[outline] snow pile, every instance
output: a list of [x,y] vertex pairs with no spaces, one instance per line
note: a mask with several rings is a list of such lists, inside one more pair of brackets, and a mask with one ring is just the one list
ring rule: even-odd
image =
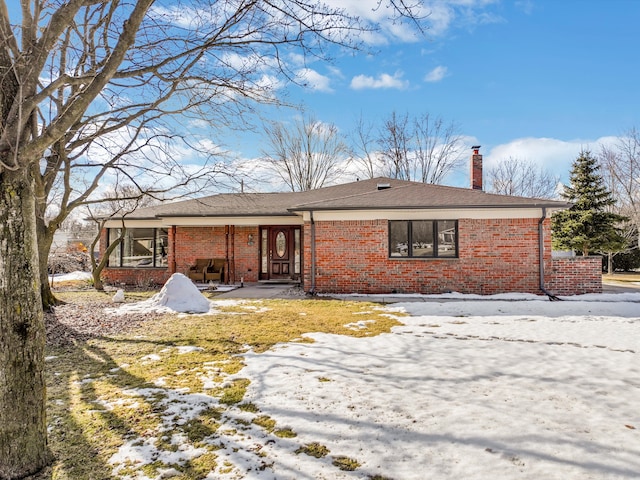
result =
[[93,279],[91,272],[81,271],[75,271],[70,273],[58,274],[49,275],[50,282],[53,281],[57,282],[80,281],[88,281]]
[[113,303],[124,303],[125,299],[125,297],[124,290],[120,289],[118,289],[116,293],[113,297],[112,299]]
[[211,302],[205,297],[200,292],[190,279],[181,273],[175,273],[167,281],[159,293],[145,301],[132,304],[127,304],[115,309],[106,309],[109,314],[120,314],[154,312],[208,313],[212,306]]

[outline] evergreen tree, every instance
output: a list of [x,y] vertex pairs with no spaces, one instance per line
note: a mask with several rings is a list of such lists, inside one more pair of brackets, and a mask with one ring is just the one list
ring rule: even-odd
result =
[[574,162],[570,175],[570,184],[564,187],[562,197],[573,204],[571,208],[555,213],[552,218],[553,240],[553,245],[555,249],[576,251],[586,256],[593,252],[610,251],[616,251],[624,248],[624,239],[620,233],[619,224],[627,219],[622,216],[611,212],[610,207],[615,204],[615,200],[610,191],[606,188],[603,177],[599,172],[600,167],[589,151],[582,151]]

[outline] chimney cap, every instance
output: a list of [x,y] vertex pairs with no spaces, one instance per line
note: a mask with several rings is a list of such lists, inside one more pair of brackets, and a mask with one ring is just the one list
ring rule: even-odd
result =
[[479,145],[475,146],[470,147],[474,150],[477,150],[481,148],[481,146]]

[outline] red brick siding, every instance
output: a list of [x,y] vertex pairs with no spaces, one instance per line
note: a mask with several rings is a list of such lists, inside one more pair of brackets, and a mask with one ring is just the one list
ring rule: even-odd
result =
[[[538,236],[538,219],[521,219],[459,220],[459,259],[401,259],[388,257],[388,220],[360,221],[328,221],[316,222],[316,265],[315,288],[317,292],[332,293],[438,293],[453,291],[465,293],[488,294],[511,292],[539,293]],[[172,227],[169,231],[169,269],[129,268],[106,268],[102,278],[109,283],[146,284],[152,283],[163,284],[173,272],[171,266],[175,264],[175,270],[184,274],[197,258],[225,258],[227,227]],[[544,223],[545,269],[546,289],[551,293],[565,295],[598,292],[602,291],[600,257],[551,259],[551,244],[548,219]],[[229,246],[230,282],[258,282],[259,264],[259,227],[229,227]],[[311,290],[311,225],[306,222],[303,232],[304,259],[303,282],[306,290]],[[106,246],[106,231],[102,231],[101,252]],[[253,234],[253,245],[248,245],[248,236]]]
[[[258,227],[235,227],[235,233],[234,237],[235,241],[235,269],[232,269],[235,275],[235,283],[239,283],[242,277],[244,282],[257,282],[259,273],[259,250],[260,246],[259,237],[259,231]],[[252,235],[252,240],[253,244],[249,245],[249,235]]]
[[[240,282],[241,277],[247,282],[254,282],[258,281],[259,253],[259,246],[258,227],[233,227],[218,226],[214,227],[173,227],[169,229],[169,246],[168,259],[170,267],[166,269],[132,268],[106,268],[103,273],[103,279],[110,283],[140,284],[144,281],[154,281],[162,285],[174,271],[173,264],[176,272],[185,273],[197,258],[225,258],[228,250],[230,282]],[[106,240],[106,230],[101,237],[101,252],[105,250]],[[248,238],[249,234],[253,235],[253,245],[248,245]]]
[[134,285],[144,287],[149,287],[163,285],[170,276],[168,269],[162,268],[105,268],[101,275],[103,282],[113,285]]
[[558,295],[570,295],[592,293],[602,293],[602,258],[597,256],[591,257],[554,258],[545,264],[549,265],[546,269],[546,287],[549,292]]
[[[459,259],[401,259],[388,257],[388,220],[333,222],[316,222],[316,268],[315,289],[319,292],[390,293],[439,293],[453,291],[464,293],[489,294],[508,292],[526,292],[539,293],[538,219],[499,219],[481,220],[459,219]],[[550,260],[551,249],[548,219],[544,224],[545,258]],[[308,291],[311,287],[310,260],[305,266],[305,287]],[[305,258],[311,260],[311,245],[308,241],[305,246]],[[311,227],[308,223],[305,227],[305,236],[310,239]]]

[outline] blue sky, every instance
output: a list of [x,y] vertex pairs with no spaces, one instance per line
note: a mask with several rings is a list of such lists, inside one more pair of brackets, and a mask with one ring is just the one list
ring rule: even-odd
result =
[[[384,8],[374,9],[379,0],[322,0],[329,4],[360,15],[367,20],[381,22],[381,32],[363,38],[373,55],[335,49],[335,61],[330,64],[317,61],[297,65],[299,55],[292,51],[288,60],[292,69],[303,73],[309,84],[308,88],[280,83],[277,91],[290,101],[304,105],[308,114],[321,121],[335,124],[345,135],[353,130],[360,115],[367,121],[380,123],[394,111],[416,116],[427,113],[457,123],[470,144],[481,144],[487,169],[503,159],[517,157],[535,162],[566,180],[573,160],[584,147],[597,152],[600,143],[609,143],[632,127],[640,127],[640,33],[640,0],[424,0],[429,27],[424,36],[413,35],[410,28],[398,26],[384,20]],[[269,175],[257,159],[264,148],[263,136],[248,130],[244,132],[230,132],[219,139],[212,131],[197,131],[203,137],[202,150],[224,148],[256,176]],[[301,113],[293,109],[268,110],[270,117],[292,122]],[[464,168],[444,183],[468,187],[468,169]],[[202,160],[203,152],[181,151],[184,162],[196,164]],[[273,188],[282,188],[281,183],[266,181]],[[9,9],[18,7],[10,2]]]
[[[640,90],[640,36],[638,32],[640,0],[453,0],[427,3],[432,11],[431,27],[421,39],[411,42],[390,34],[371,47],[379,52],[375,55],[340,55],[332,65],[315,63],[308,65],[316,79],[315,88],[305,89],[290,85],[286,90],[292,99],[304,103],[308,111],[321,121],[334,123],[344,132],[353,128],[358,117],[381,120],[394,110],[400,113],[437,115],[460,124],[461,132],[480,145],[488,168],[502,158],[513,156],[533,160],[566,179],[572,162],[582,147],[598,150],[598,143],[607,141],[634,126],[639,126]],[[255,154],[256,138],[244,139],[230,146],[247,159]],[[465,172],[449,180],[449,184],[466,183]],[[364,0],[343,0],[340,4],[349,8]],[[282,119],[293,118],[298,112],[283,111]]]

